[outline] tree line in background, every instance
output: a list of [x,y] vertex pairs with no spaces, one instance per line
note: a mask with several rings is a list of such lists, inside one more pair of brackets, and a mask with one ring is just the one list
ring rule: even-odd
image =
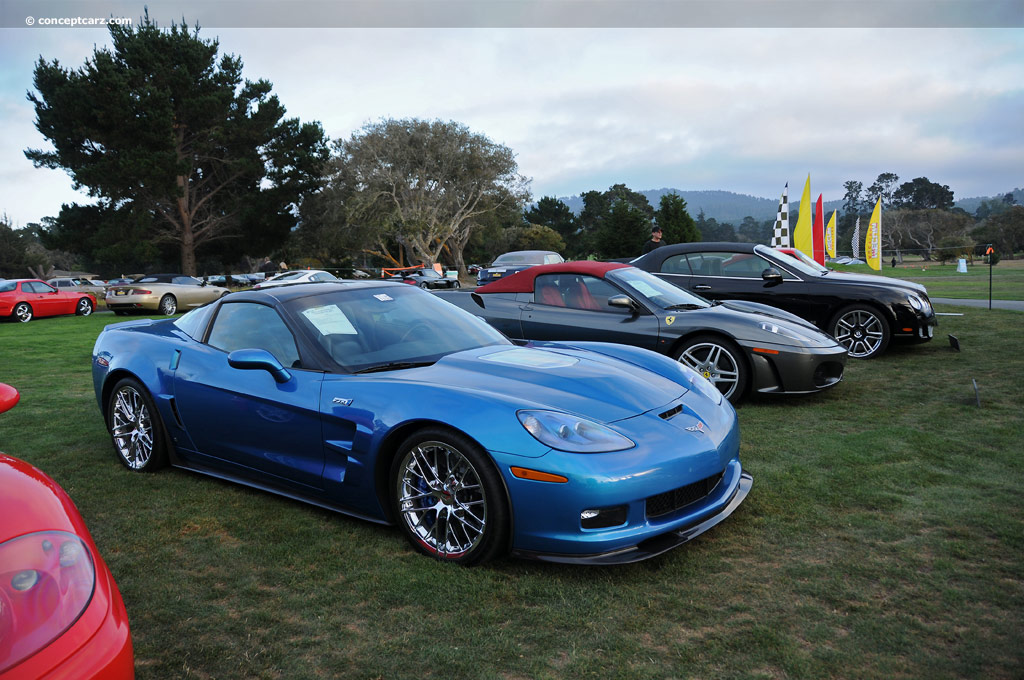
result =
[[[453,120],[388,119],[368,124],[345,140],[328,141],[320,124],[287,117],[269,82],[243,80],[241,59],[233,55],[218,56],[219,45],[184,25],[161,29],[146,16],[138,26],[110,26],[112,48],[97,48],[83,66],[74,70],[40,59],[34,70],[35,92],[29,92],[38,128],[53,150],[28,149],[25,154],[38,167],[65,169],[96,203],[63,205],[60,213],[20,230],[0,219],[0,276],[43,275],[54,268],[90,270],[106,276],[174,269],[192,275],[254,270],[267,255],[295,266],[364,267],[443,263],[465,273],[466,262],[488,262],[503,251],[531,249],[554,250],[571,259],[636,257],[656,224],[668,243],[702,240],[769,242],[774,221],[745,217],[739,225],[709,219],[699,205],[696,220],[681,195],[668,192],[653,207],[644,195],[621,184],[584,193],[579,214],[549,195],[532,204],[528,179],[520,175],[513,151]],[[1011,195],[982,203],[973,216],[953,207],[953,191],[924,177],[900,184],[896,173],[883,173],[867,188],[859,181],[846,181],[837,241],[841,252],[848,252],[857,217],[864,222],[878,197],[883,200],[883,248],[898,255],[912,251],[930,259],[973,250],[977,244],[993,244],[1005,257],[1024,249],[1024,210]]]

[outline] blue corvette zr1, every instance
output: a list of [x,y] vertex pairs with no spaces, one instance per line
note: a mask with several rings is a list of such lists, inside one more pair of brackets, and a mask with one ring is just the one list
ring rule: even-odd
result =
[[648,558],[688,541],[731,515],[753,483],[738,461],[739,433],[734,408],[698,372],[650,350],[603,343],[513,343],[481,320],[421,290],[399,283],[346,281],[295,285],[235,293],[176,319],[128,321],[107,326],[96,341],[92,362],[96,395],[119,458],[130,470],[149,471],[168,463],[385,524],[398,524],[416,550],[449,561],[471,565],[507,553],[558,562],[621,563]]

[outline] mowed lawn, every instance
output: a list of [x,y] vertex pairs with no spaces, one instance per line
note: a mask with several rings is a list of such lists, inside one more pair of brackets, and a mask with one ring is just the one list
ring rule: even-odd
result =
[[1002,260],[991,268],[979,258],[967,265],[967,273],[958,273],[956,262],[941,264],[910,259],[894,268],[885,260],[881,272],[876,272],[866,265],[831,265],[836,271],[869,274],[878,274],[917,282],[926,286],[930,297],[969,299],[988,299],[991,291],[992,299],[1013,300],[1024,300],[1024,260]]
[[[89,352],[102,325],[116,321],[110,314],[0,324],[0,379],[22,390],[22,402],[0,418],[0,450],[30,461],[56,478],[77,502],[120,586],[131,618],[138,678],[1020,678],[1024,672],[1024,359],[1021,352],[1024,313],[937,306],[944,315],[933,343],[894,349],[875,361],[850,363],[844,382],[825,394],[789,399],[756,399],[740,408],[743,462],[754,477],[753,491],[733,517],[692,543],[643,564],[589,568],[510,560],[470,569],[447,566],[413,553],[399,532],[188,472],[130,473],[117,462],[92,393]],[[949,348],[948,333],[958,336],[962,352]]]

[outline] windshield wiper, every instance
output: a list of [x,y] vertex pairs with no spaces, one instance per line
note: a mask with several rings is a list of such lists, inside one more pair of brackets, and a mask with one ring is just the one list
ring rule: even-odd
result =
[[705,306],[697,303],[678,303],[667,306],[663,309],[670,310],[685,310],[700,309],[705,308]]
[[423,361],[421,362],[391,362],[372,366],[353,372],[356,374],[361,374],[421,367],[433,365],[435,361]]

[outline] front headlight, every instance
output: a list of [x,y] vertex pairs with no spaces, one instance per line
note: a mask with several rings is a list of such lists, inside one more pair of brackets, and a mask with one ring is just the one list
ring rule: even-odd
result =
[[924,299],[916,295],[910,294],[908,297],[908,301],[913,309],[926,315],[930,313],[931,309],[929,301],[925,298]]
[[761,322],[760,326],[762,330],[788,338],[802,342],[807,343],[813,342],[811,338],[793,329],[780,326],[774,323],[768,322]]
[[565,413],[551,411],[526,410],[517,412],[517,417],[525,429],[541,443],[554,449],[570,452],[583,453],[597,453],[624,450],[636,446],[633,441],[601,424]]

